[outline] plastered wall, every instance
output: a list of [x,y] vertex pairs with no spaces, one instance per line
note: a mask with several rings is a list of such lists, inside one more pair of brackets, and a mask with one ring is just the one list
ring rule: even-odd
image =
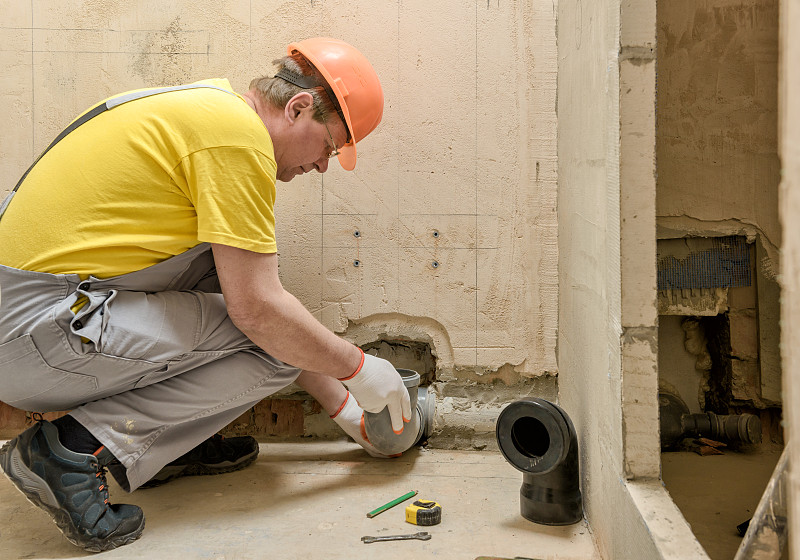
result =
[[326,34],[353,43],[371,60],[381,78],[387,100],[382,125],[359,146],[358,168],[350,174],[334,164],[326,175],[311,174],[278,187],[277,226],[282,282],[328,327],[359,344],[381,339],[409,339],[427,343],[436,360],[436,380],[442,406],[455,419],[476,414],[488,435],[500,406],[520,394],[555,395],[557,298],[555,4],[544,0],[501,2],[355,1],[233,1],[89,0],[30,1],[0,0],[0,120],[5,124],[0,138],[0,192],[11,188],[30,162],[73,117],[99,99],[133,88],[170,85],[212,77],[226,77],[242,92],[254,76],[272,71],[271,60],[282,55],[289,41]]

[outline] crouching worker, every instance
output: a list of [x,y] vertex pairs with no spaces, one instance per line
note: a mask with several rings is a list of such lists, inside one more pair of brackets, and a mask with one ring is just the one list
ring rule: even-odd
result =
[[397,371],[387,361],[367,355],[320,324],[280,283],[273,214],[277,180],[285,182],[310,171],[325,172],[333,155],[347,171],[356,165],[356,144],[376,128],[383,114],[383,94],[376,72],[359,51],[338,39],[313,38],[288,45],[288,56],[276,61],[276,75],[254,80],[245,94],[236,94],[227,80],[218,79],[170,88],[130,92],[103,102],[76,119],[29,169],[0,211],[0,401],[28,411],[71,411],[52,423],[40,419],[0,450],[1,469],[28,498],[52,516],[69,541],[92,552],[124,545],[141,536],[145,515],[137,505],[110,505],[105,475],[107,468],[126,491],[186,474],[211,474],[239,469],[253,462],[259,450],[253,437],[223,439],[215,433],[264,398],[295,381],[317,399],[345,431],[375,455],[358,430],[362,409],[377,412],[388,406],[396,432],[411,418],[408,394]]

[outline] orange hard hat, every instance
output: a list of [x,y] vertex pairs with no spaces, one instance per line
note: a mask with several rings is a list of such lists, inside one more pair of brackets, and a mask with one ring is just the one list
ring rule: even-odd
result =
[[345,42],[333,38],[319,37],[292,43],[286,48],[289,55],[299,52],[320,72],[336,99],[331,100],[338,104],[341,110],[340,115],[344,120],[348,133],[348,141],[340,150],[338,158],[341,166],[348,171],[354,169],[357,157],[355,144],[375,129],[380,122],[383,114],[384,98],[382,88],[377,75],[370,63],[357,49]]

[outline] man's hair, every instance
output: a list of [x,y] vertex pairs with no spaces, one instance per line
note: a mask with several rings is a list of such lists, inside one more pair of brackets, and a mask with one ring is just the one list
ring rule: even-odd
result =
[[[327,120],[331,114],[336,114],[336,109],[322,85],[309,88],[302,88],[281,78],[273,76],[266,76],[252,80],[249,87],[258,91],[265,101],[280,109],[284,108],[291,98],[304,90],[313,96],[314,119],[320,122]],[[273,61],[279,71],[285,68],[293,73],[305,76],[313,76],[321,81],[325,79],[299,52]]]

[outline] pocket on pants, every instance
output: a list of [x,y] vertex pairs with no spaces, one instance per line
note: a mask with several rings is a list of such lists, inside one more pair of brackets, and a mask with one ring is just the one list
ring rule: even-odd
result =
[[94,376],[70,372],[51,367],[43,358],[29,333],[20,337],[0,345],[0,400],[14,407],[26,410],[44,412],[72,408],[90,400],[92,394],[96,392],[99,384]]
[[109,356],[159,363],[164,363],[184,354],[193,351],[197,344],[200,306],[196,295],[191,292],[179,292],[173,291],[153,293],[119,290],[104,308],[104,323],[98,351]]

